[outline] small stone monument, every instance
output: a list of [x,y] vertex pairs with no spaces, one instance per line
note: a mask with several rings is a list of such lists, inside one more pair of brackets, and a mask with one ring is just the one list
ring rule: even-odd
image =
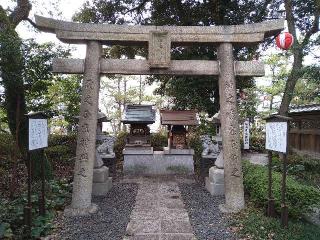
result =
[[214,196],[223,195],[225,194],[224,179],[224,167],[223,150],[221,150],[215,162],[215,166],[214,166],[209,169],[209,177],[206,177],[205,182],[205,186],[208,191]]
[[97,124],[96,143],[98,146],[95,153],[95,159],[94,163],[93,176],[92,195],[99,196],[104,195],[111,189],[112,185],[112,177],[109,177],[109,167],[105,166],[102,158],[111,158],[114,160],[115,156],[113,150],[113,146],[114,138],[106,135],[102,133],[102,122],[109,122],[105,115],[100,111],[98,111],[97,118]]
[[216,142],[217,147],[218,145],[219,152],[217,152],[217,158],[216,156],[215,166],[211,167],[209,170],[209,177],[206,177],[205,182],[205,186],[206,188],[212,195],[217,196],[224,195],[225,193],[224,176],[224,163],[222,146],[221,127],[220,116],[220,112],[219,112],[214,115],[212,120],[214,125],[216,126],[216,135],[212,137],[213,141]]
[[219,143],[212,141],[211,136],[207,135],[202,135],[201,134],[200,139],[202,143],[203,150],[201,155],[200,166],[200,176],[203,180],[203,178],[208,175],[206,174],[209,167],[213,166],[216,159],[220,151]]
[[209,135],[201,135],[200,138],[202,142],[203,151],[201,155],[202,155],[202,158],[212,158],[216,159],[220,151],[220,150],[219,146],[217,142],[214,143],[210,137]]

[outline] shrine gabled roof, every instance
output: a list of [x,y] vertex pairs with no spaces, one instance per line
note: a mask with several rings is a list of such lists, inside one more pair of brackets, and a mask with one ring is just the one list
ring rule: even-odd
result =
[[162,125],[184,125],[186,126],[199,125],[198,118],[197,120],[197,115],[195,110],[160,110],[161,122]]
[[289,114],[296,113],[314,112],[320,112],[320,104],[312,104],[310,105],[303,105],[291,107],[289,111]]
[[125,109],[124,115],[122,120],[121,121],[126,124],[139,123],[151,124],[155,122],[155,110],[154,110],[152,105],[127,105]]

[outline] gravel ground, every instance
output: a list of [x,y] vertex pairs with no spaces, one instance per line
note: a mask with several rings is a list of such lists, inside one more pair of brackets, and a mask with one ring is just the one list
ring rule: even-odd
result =
[[236,239],[233,233],[228,230],[228,220],[225,214],[221,213],[218,207],[220,204],[224,203],[224,197],[219,197],[211,196],[209,192],[205,190],[204,186],[197,183],[190,184],[186,184],[182,183],[179,187],[183,200],[188,212],[191,224],[193,227],[194,233],[198,240],[216,240],[226,239],[230,240]]
[[122,239],[125,233],[127,225],[130,219],[131,210],[133,209],[138,188],[137,184],[127,183],[122,184],[120,183],[115,183],[111,190],[105,197],[94,197],[92,201],[99,206],[99,213],[94,215],[85,217],[68,218],[61,216],[61,218],[56,221],[56,227],[53,239],[62,239],[91,240],[95,239],[118,240]]

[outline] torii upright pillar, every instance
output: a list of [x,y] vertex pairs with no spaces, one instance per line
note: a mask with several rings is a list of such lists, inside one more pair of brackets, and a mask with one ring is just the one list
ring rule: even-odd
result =
[[101,44],[97,41],[88,41],[87,44],[86,56],[84,68],[84,77],[82,85],[82,92],[79,124],[77,140],[76,159],[75,163],[72,200],[71,206],[68,207],[65,211],[65,215],[86,215],[97,211],[97,206],[91,202],[92,192],[93,169],[95,157],[95,149],[98,105],[100,82],[100,70]]
[[242,175],[241,156],[239,131],[239,127],[237,107],[236,88],[233,53],[233,47],[231,43],[221,43],[218,48],[218,59],[220,63],[219,85],[220,103],[220,115],[222,131],[223,147],[225,186],[225,198],[226,202],[225,205],[220,205],[220,210],[224,212],[236,212],[244,208],[245,203],[244,198],[243,179]]

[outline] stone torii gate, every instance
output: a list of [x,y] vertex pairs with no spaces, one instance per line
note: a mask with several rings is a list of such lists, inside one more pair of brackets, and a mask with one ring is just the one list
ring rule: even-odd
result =
[[[96,211],[97,207],[91,202],[93,169],[95,154],[95,145],[100,78],[100,74],[127,74],[150,75],[154,74],[173,75],[219,75],[220,107],[224,155],[225,181],[225,205],[220,208],[225,211],[235,212],[245,207],[244,196],[238,121],[235,76],[264,76],[264,64],[256,61],[233,61],[233,45],[246,46],[262,42],[267,37],[278,34],[283,28],[285,20],[275,20],[259,23],[243,25],[221,26],[133,26],[102,24],[90,24],[67,22],[36,16],[36,25],[40,30],[56,34],[57,38],[66,43],[87,45],[86,59],[55,59],[53,65],[53,71],[57,73],[84,74],[84,79],[82,85],[82,93],[75,165],[72,200],[71,206],[65,212],[69,215],[85,215]],[[171,46],[178,46],[200,44],[217,45],[218,53],[218,61],[190,60],[171,60],[170,53]],[[143,45],[148,46],[148,60],[102,59],[102,44],[111,45]]]

